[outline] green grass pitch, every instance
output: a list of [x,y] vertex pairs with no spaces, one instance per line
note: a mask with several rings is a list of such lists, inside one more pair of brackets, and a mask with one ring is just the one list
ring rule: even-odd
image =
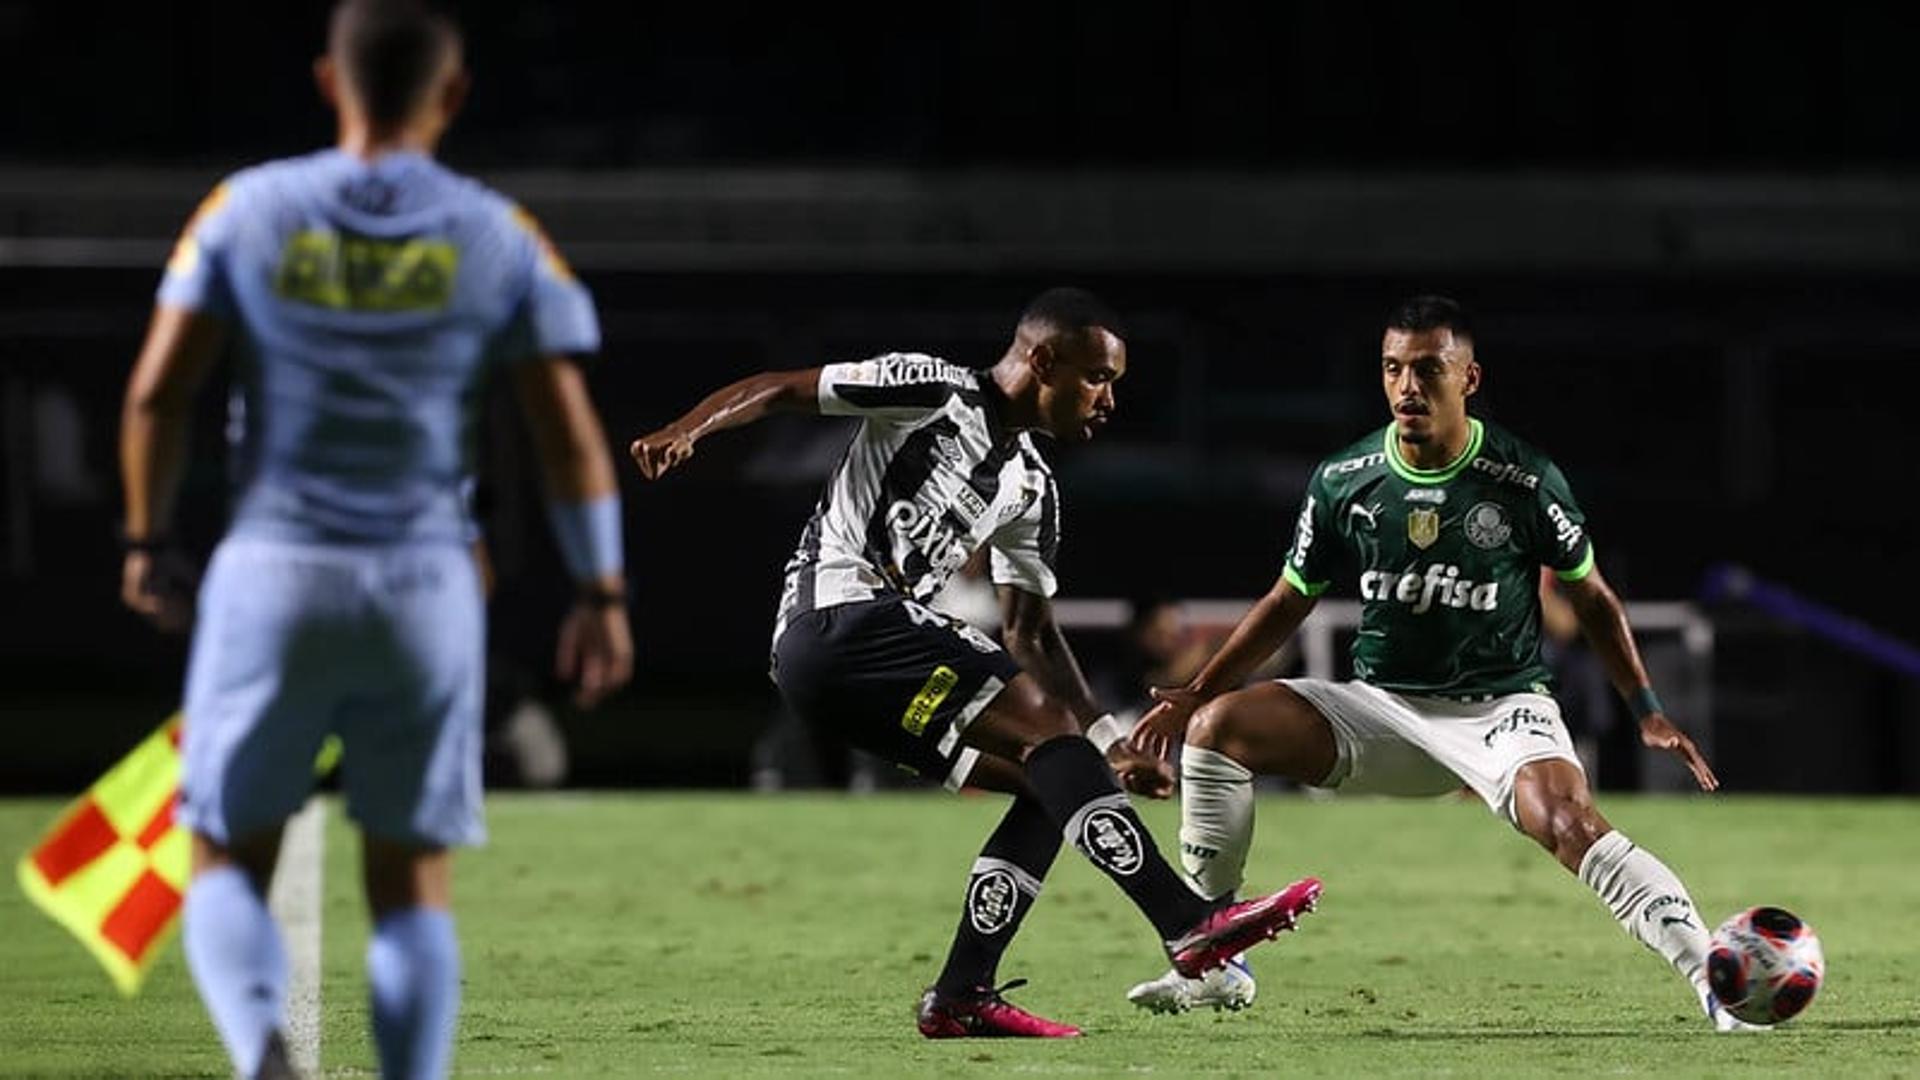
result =
[[[1013,1000],[1088,1029],[1081,1041],[922,1041],[909,1012],[944,955],[968,865],[999,812],[999,800],[912,794],[862,797],[638,796],[501,796],[491,802],[492,845],[462,858],[456,895],[467,968],[455,1073],[486,1077],[1327,1076],[1920,1076],[1920,804],[1912,801],[1613,797],[1602,802],[1615,824],[1674,865],[1711,918],[1763,901],[1799,911],[1822,935],[1831,974],[1803,1020],[1765,1035],[1713,1036],[1678,977],[1620,931],[1589,891],[1476,803],[1262,800],[1251,881],[1267,887],[1313,872],[1328,885],[1320,913],[1255,955],[1261,999],[1244,1014],[1139,1015],[1123,1000],[1126,987],[1165,968],[1151,933],[1118,892],[1074,855],[1064,853],[1001,974],[1032,980]],[[9,886],[0,896],[0,1076],[225,1077],[213,1030],[200,1012],[175,944],[140,998],[123,1002],[84,952]],[[336,811],[327,828],[323,1058],[326,1076],[371,1075],[359,963],[366,935],[354,877],[356,845]],[[0,849],[17,859],[57,810],[53,801],[0,801]],[[1174,808],[1155,804],[1146,813],[1164,846],[1175,834]]]

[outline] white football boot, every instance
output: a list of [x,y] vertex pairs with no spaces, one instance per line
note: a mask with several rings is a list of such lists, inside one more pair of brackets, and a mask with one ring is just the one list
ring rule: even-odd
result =
[[1180,1013],[1196,1008],[1236,1011],[1248,1007],[1254,1000],[1257,988],[1244,954],[1238,954],[1222,967],[1211,970],[1196,978],[1188,978],[1171,969],[1159,978],[1136,985],[1128,993],[1128,1000],[1137,1006],[1156,1013]]
[[1771,1026],[1748,1023],[1739,1019],[1728,1010],[1710,990],[1706,990],[1700,994],[1702,1006],[1715,1031],[1720,1033],[1763,1032],[1771,1030]]

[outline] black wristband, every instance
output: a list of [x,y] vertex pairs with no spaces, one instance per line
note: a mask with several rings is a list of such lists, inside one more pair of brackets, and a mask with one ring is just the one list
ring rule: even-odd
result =
[[610,589],[591,584],[581,586],[576,593],[576,603],[598,608],[624,606],[626,599],[624,589]]
[[154,534],[138,537],[127,534],[124,529],[119,529],[117,538],[123,551],[130,553],[136,552],[153,553],[172,547],[171,539],[163,534]]

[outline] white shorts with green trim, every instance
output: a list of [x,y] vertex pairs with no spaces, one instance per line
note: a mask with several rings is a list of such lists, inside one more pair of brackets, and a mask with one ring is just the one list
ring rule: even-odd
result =
[[1579,769],[1580,765],[1555,699],[1543,694],[1520,693],[1474,701],[1398,694],[1357,681],[1335,682],[1312,679],[1281,680],[1327,719],[1334,733],[1338,760],[1324,786],[1348,793],[1418,796],[1446,794],[1466,784],[1494,811],[1516,825],[1513,803],[1514,780],[1522,766],[1544,759],[1564,760]]

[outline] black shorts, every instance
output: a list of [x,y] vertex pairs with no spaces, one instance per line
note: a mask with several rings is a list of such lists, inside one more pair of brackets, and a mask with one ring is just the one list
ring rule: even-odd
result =
[[774,647],[772,677],[790,707],[807,723],[840,736],[844,741],[955,789],[963,784],[979,754],[959,744],[961,732],[1021,670],[994,641],[961,621],[896,595],[805,612],[793,618]]

